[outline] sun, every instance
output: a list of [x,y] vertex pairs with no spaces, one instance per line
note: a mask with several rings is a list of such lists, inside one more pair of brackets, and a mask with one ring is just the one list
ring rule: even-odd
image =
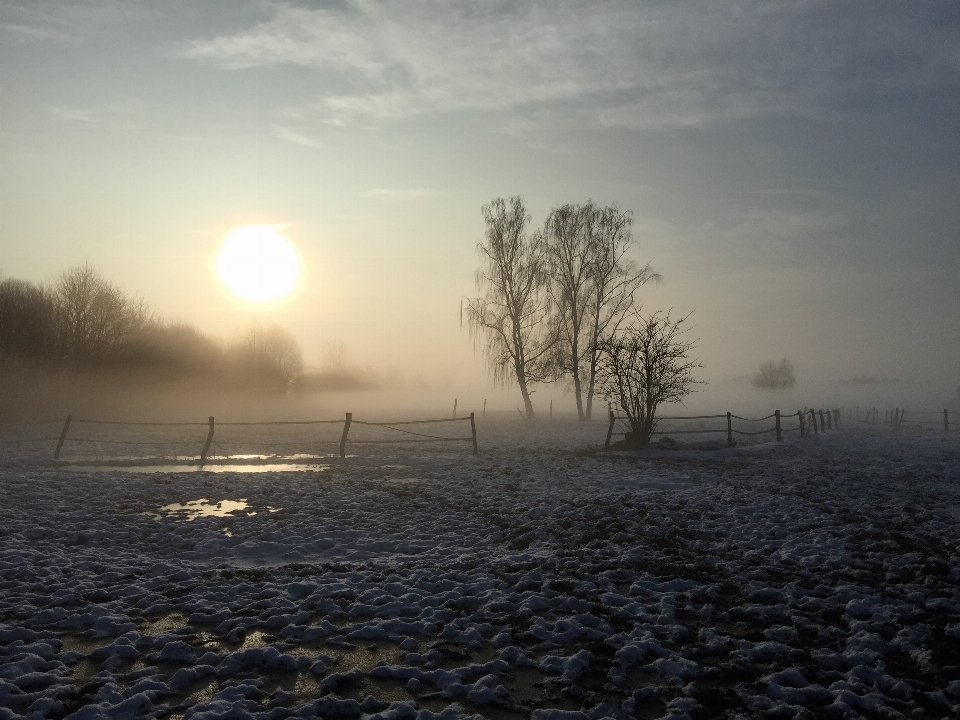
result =
[[235,228],[224,239],[214,261],[216,273],[230,292],[244,300],[254,302],[266,302],[278,300],[291,293],[296,287],[302,271],[299,257],[291,242],[279,231],[279,226],[269,225],[249,225]]

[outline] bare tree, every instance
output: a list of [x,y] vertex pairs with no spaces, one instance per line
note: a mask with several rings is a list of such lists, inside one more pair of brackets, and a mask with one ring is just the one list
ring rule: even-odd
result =
[[680,401],[693,391],[693,386],[700,383],[693,376],[692,371],[703,366],[698,360],[688,358],[695,346],[695,341],[684,340],[682,336],[687,330],[684,326],[690,315],[674,321],[668,313],[657,312],[648,317],[641,317],[637,310],[631,316],[633,323],[601,338],[598,343],[599,359],[597,377],[599,390],[604,397],[614,401],[627,417],[630,430],[626,437],[628,446],[642,447],[647,445],[657,425],[657,408],[663,403]]
[[495,381],[502,382],[512,373],[519,385],[528,420],[535,417],[529,384],[549,379],[555,336],[550,322],[551,306],[547,289],[548,271],[544,239],[541,233],[527,235],[526,228],[530,220],[522,199],[516,196],[506,200],[498,197],[482,208],[486,229],[485,239],[477,244],[477,250],[483,264],[476,272],[475,281],[479,297],[466,299],[461,305],[461,324],[465,321],[476,344],[482,344]]
[[346,367],[348,354],[345,343],[339,339],[335,339],[325,343],[323,351],[323,368],[326,370],[341,370]]
[[631,311],[635,311],[635,293],[643,285],[651,281],[660,282],[662,278],[648,263],[641,267],[628,256],[636,244],[632,234],[632,214],[628,211],[621,211],[616,204],[603,208],[598,208],[592,205],[592,217],[590,224],[591,243],[589,319],[587,329],[588,336],[583,345],[586,351],[585,370],[587,385],[585,419],[591,420],[594,394],[596,390],[601,338],[614,335]]
[[266,380],[276,384],[284,390],[288,390],[299,380],[303,373],[302,352],[296,340],[290,332],[278,325],[258,323],[251,326],[241,339],[235,350],[244,369],[260,380]]
[[50,292],[41,287],[22,280],[7,279],[0,282],[0,354],[12,354],[35,358],[48,358],[54,351],[56,320],[55,304]]
[[549,286],[556,311],[555,315],[557,340],[555,357],[557,376],[571,376],[579,420],[585,420],[582,373],[591,341],[586,331],[589,325],[594,273],[594,249],[592,233],[595,207],[591,201],[583,206],[567,204],[552,210],[545,223],[543,233],[546,243],[551,281]]
[[82,364],[115,358],[120,348],[146,326],[151,318],[143,301],[128,299],[122,290],[105,279],[88,263],[68,270],[61,275],[54,288],[54,296],[57,308],[60,347],[63,358],[74,364]]
[[771,360],[761,365],[754,377],[752,383],[755,388],[767,390],[776,390],[792,388],[796,383],[793,364],[785,358],[778,364]]

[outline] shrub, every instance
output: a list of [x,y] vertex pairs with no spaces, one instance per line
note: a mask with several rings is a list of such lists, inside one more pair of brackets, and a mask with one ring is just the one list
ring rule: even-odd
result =
[[627,418],[630,428],[625,441],[628,447],[645,447],[657,426],[657,407],[664,403],[680,401],[693,391],[693,386],[701,383],[692,376],[692,370],[703,366],[698,360],[688,358],[696,343],[682,338],[687,329],[684,325],[689,315],[674,321],[670,315],[658,312],[645,318],[634,312],[633,324],[607,336],[598,343],[600,358],[598,369],[598,384],[603,396],[616,402]]
[[793,364],[784,358],[778,364],[771,360],[761,365],[752,382],[753,387],[764,390],[778,390],[792,388],[796,383]]

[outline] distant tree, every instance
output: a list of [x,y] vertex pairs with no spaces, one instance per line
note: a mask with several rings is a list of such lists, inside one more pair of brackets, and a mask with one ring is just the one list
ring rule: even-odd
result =
[[142,369],[150,368],[174,377],[201,376],[223,373],[227,365],[224,349],[221,343],[204,334],[196,327],[184,322],[164,322],[153,320],[140,332],[136,341],[130,344],[123,354],[124,362]]
[[527,234],[526,228],[530,220],[522,199],[517,195],[507,200],[498,197],[482,208],[486,229],[485,239],[477,244],[477,250],[483,264],[476,272],[475,280],[479,297],[465,299],[461,306],[461,322],[465,322],[476,344],[481,344],[495,380],[503,383],[511,373],[519,384],[527,419],[535,419],[530,384],[550,379],[552,352],[556,341],[554,330],[550,322],[551,306],[547,285],[549,277],[545,243],[541,233]]
[[693,387],[700,382],[694,379],[693,370],[704,366],[697,360],[688,358],[695,346],[695,341],[683,340],[689,315],[674,321],[669,314],[658,312],[643,318],[636,309],[631,316],[631,324],[601,338],[597,344],[599,355],[597,374],[598,389],[603,396],[613,401],[626,416],[630,429],[626,437],[628,447],[643,447],[649,444],[650,438],[657,426],[657,408],[664,403],[680,401],[693,391]]
[[753,379],[752,383],[755,388],[766,390],[779,390],[792,388],[796,383],[793,364],[785,358],[778,363],[771,360],[762,364]]
[[0,283],[0,353],[7,355],[17,355],[37,359],[51,357],[55,347],[56,329],[56,306],[50,292],[41,287],[22,280],[6,279]]
[[341,370],[347,366],[347,351],[346,346],[342,340],[337,339],[325,343],[323,354],[323,367],[327,370]]
[[289,389],[299,380],[303,373],[302,351],[294,337],[285,329],[278,325],[255,323],[241,338],[234,349],[242,369],[254,380],[279,387],[285,390]]
[[105,279],[89,263],[66,270],[58,280],[53,291],[58,323],[58,344],[63,358],[71,364],[80,365],[101,362],[117,357],[123,345],[133,339],[151,320],[144,302],[126,297],[122,290]]

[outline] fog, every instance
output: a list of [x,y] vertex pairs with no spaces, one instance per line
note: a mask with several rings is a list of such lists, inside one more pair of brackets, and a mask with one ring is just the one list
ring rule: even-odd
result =
[[[514,413],[523,405],[515,382],[496,386],[482,352],[460,321],[464,299],[476,297],[477,245],[486,231],[480,207],[497,197],[523,196],[534,232],[559,205],[591,201],[633,212],[633,260],[662,274],[663,284],[642,286],[635,298],[645,311],[690,312],[702,382],[676,411],[759,413],[819,406],[937,408],[956,405],[960,374],[960,245],[957,241],[960,185],[958,22],[947,6],[845,8],[818,3],[637,5],[633,3],[493,6],[475,13],[465,5],[383,4],[207,3],[201,6],[101,1],[0,6],[0,278],[51,286],[67,269],[88,263],[167,323],[186,323],[226,348],[256,323],[281,327],[297,341],[307,375],[303,386],[278,395],[223,388],[213,379],[163,380],[126,369],[64,373],[63,369],[4,371],[1,414],[7,417],[84,414],[106,417],[337,417],[347,411],[385,417],[473,412]],[[231,295],[214,273],[213,257],[231,230],[252,225],[282,229],[303,266],[295,291],[274,303],[250,303]],[[569,385],[533,385],[533,406],[540,420],[576,413]],[[750,382],[762,363],[792,361],[798,381],[788,392],[759,392]],[[324,355],[332,344],[344,348],[348,375],[332,371]]]

